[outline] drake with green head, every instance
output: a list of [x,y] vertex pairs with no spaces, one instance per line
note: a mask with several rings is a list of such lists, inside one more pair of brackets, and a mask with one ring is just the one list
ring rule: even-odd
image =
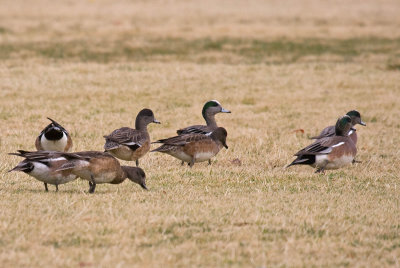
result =
[[[357,124],[364,126],[366,126],[366,123],[361,120],[361,116],[359,112],[356,110],[351,110],[353,111],[349,111],[346,115],[348,115],[351,119],[351,123],[352,125],[350,130],[348,134],[355,144],[357,143],[357,136],[356,129],[353,127]],[[317,136],[311,137],[311,139],[319,139],[325,137],[329,137],[335,135],[335,126],[332,125],[327,127],[321,131],[321,133]]]
[[316,172],[324,172],[324,170],[337,169],[345,166],[351,163],[356,155],[357,151],[354,141],[347,135],[352,127],[352,120],[350,116],[346,115],[337,120],[335,127],[335,132],[333,136],[324,137],[318,140],[296,153],[297,158],[290,164],[287,167],[294,165],[309,165],[317,168]]
[[213,131],[218,128],[215,118],[216,113],[231,113],[231,111],[224,109],[221,105],[217,100],[212,100],[205,103],[202,110],[202,115],[206,122],[206,125],[195,125],[191,126],[181,129],[177,130],[177,134],[179,135],[196,133],[197,134],[209,134]]

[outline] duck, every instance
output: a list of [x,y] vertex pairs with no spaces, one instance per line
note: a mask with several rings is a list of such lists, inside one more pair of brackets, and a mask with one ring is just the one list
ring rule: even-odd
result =
[[315,142],[296,153],[297,158],[290,164],[287,167],[295,165],[309,165],[316,168],[316,173],[324,172],[325,170],[338,169],[352,163],[357,153],[356,145],[355,144],[348,134],[352,126],[352,120],[350,116],[346,115],[337,120],[335,127],[335,135],[321,138],[315,141]]
[[[352,110],[345,114],[350,117],[352,122],[351,123],[352,125],[350,130],[348,134],[355,144],[357,144],[358,137],[357,136],[356,129],[353,127],[357,124],[359,124],[366,127],[366,123],[361,120],[361,116],[359,112],[356,110]],[[334,136],[335,134],[335,126],[333,125],[327,127],[323,129],[319,135],[309,138],[312,139],[320,139],[326,137]]]
[[232,112],[228,110],[223,108],[220,103],[216,100],[210,100],[204,104],[202,111],[202,115],[206,122],[206,125],[194,125],[184,128],[177,130],[177,134],[179,135],[190,134],[211,134],[214,130],[218,128],[215,118],[216,113],[230,113]]
[[168,154],[176,158],[188,163],[191,168],[195,163],[199,162],[206,161],[217,155],[220,150],[224,147],[228,150],[228,147],[226,143],[227,133],[226,129],[222,127],[218,127],[210,135],[200,134],[188,134],[180,135],[173,137],[159,140],[153,143],[161,143],[161,146],[151,151],[152,152],[159,152]]
[[54,120],[48,117],[47,118],[52,122],[44,128],[36,139],[35,146],[38,151],[54,151],[67,152],[71,150],[73,145],[71,137],[66,129]]
[[143,157],[150,149],[150,137],[147,128],[147,124],[153,123],[160,124],[160,121],[155,119],[153,111],[146,108],[141,110],[138,114],[136,118],[135,125],[135,129],[124,127],[114,130],[111,134],[104,136],[105,140],[104,148],[105,152],[112,154],[113,156],[122,160],[129,161],[136,161],[136,166],[139,166],[139,158]]
[[9,153],[9,155],[14,155],[25,158],[25,159],[12,169],[7,172],[20,171],[25,173],[44,183],[45,191],[48,192],[48,184],[55,185],[56,187],[56,192],[58,192],[58,185],[67,183],[73,181],[78,177],[67,170],[59,171],[57,169],[67,162],[67,159],[63,157],[60,152],[48,151],[30,151],[18,150],[18,153]]
[[67,161],[56,170],[62,172],[67,171],[85,180],[89,181],[89,193],[94,193],[97,184],[109,183],[112,184],[119,184],[128,179],[140,185],[143,189],[148,190],[146,183],[146,174],[140,167],[121,166],[118,160],[108,152],[90,151],[82,151],[84,152],[64,153],[61,154]]

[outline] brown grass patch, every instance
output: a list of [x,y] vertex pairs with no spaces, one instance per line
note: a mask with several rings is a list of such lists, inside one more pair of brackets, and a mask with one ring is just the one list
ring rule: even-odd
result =
[[[234,5],[222,0],[212,8],[194,1],[118,2],[99,1],[71,2],[39,1],[36,7],[12,0],[0,8],[0,42],[2,62],[0,66],[0,207],[0,262],[4,266],[22,267],[174,266],[396,266],[400,254],[398,164],[399,159],[400,77],[396,67],[399,48],[398,36],[393,34],[398,27],[398,16],[388,19],[399,7],[396,1],[369,1],[346,3],[339,1],[306,1],[294,2],[286,10],[280,2],[238,2]],[[149,154],[140,162],[148,177],[148,193],[128,181],[120,185],[99,185],[94,195],[87,194],[88,184],[80,180],[60,186],[60,192],[44,193],[43,184],[21,173],[5,173],[21,160],[5,154],[20,149],[34,150],[34,139],[47,123],[47,116],[58,121],[72,133],[76,150],[102,150],[103,135],[121,126],[133,126],[136,114],[143,107],[151,107],[162,124],[149,126],[152,139],[170,137],[178,128],[203,122],[201,111],[203,102],[217,98],[232,114],[217,114],[217,122],[228,130],[228,149],[220,152],[211,166],[201,162],[190,169],[167,155]],[[359,127],[358,158],[362,163],[318,176],[308,167],[283,168],[293,159],[292,154],[310,142],[307,137],[315,134],[350,109],[359,109],[368,127]],[[135,57],[122,50],[124,46],[141,48],[143,56]],[[134,28],[139,39],[120,37]],[[259,38],[258,30],[276,29]],[[266,52],[273,49],[274,61]],[[100,58],[111,52],[107,60]],[[374,12],[379,6],[383,12]]]

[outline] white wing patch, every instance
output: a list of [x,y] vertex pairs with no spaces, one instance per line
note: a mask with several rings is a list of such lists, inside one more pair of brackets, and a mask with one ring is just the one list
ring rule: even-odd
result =
[[141,144],[133,142],[128,142],[130,143],[124,143],[122,144],[130,146],[133,145],[138,145],[139,147],[143,146]]
[[339,143],[332,146],[331,145],[332,148],[340,146],[344,144],[344,142],[339,142]]
[[62,157],[59,157],[55,158],[50,158],[42,160],[40,161],[44,162],[48,162],[59,161],[66,160],[66,158]]
[[350,130],[348,134],[349,137],[351,134],[353,134],[354,131],[352,130]]

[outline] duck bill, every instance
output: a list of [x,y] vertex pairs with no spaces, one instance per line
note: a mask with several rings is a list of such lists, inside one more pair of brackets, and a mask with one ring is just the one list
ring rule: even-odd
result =
[[160,124],[162,123],[156,119],[155,120],[154,118],[153,123]]
[[221,111],[223,113],[230,113],[232,112],[226,109],[222,108]]
[[362,121],[361,120],[360,125],[365,126],[366,126],[366,123]]
[[148,190],[148,189],[145,183],[144,182],[140,184],[140,185],[143,189]]

